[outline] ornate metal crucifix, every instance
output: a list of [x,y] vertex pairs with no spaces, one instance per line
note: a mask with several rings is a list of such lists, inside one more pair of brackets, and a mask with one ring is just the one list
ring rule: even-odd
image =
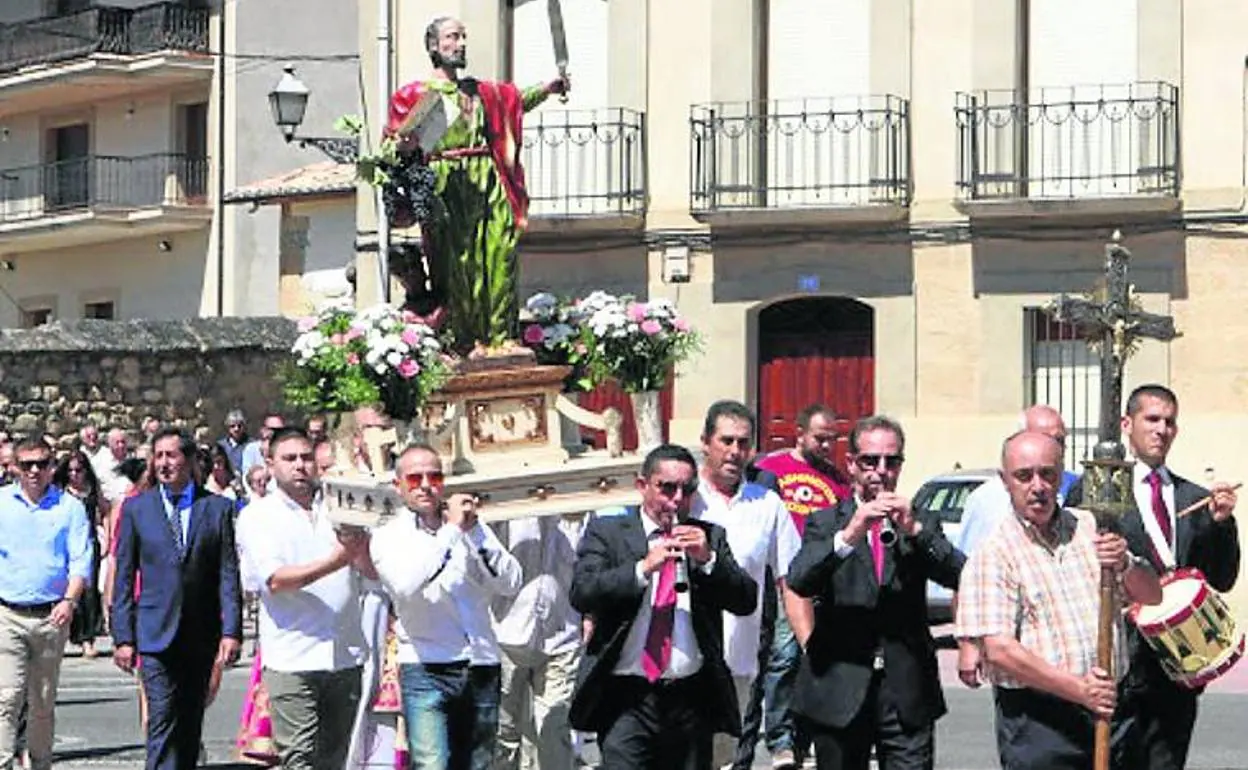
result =
[[[1123,376],[1126,362],[1143,339],[1172,340],[1178,336],[1172,317],[1144,312],[1128,279],[1129,251],[1119,245],[1120,234],[1115,232],[1111,243],[1105,247],[1105,276],[1103,286],[1097,287],[1087,299],[1061,295],[1048,310],[1056,320],[1073,325],[1084,339],[1098,352],[1101,366],[1101,393],[1098,438],[1092,459],[1084,462],[1082,507],[1092,510],[1100,530],[1119,531],[1122,515],[1133,504],[1131,463],[1126,462],[1119,421],[1122,407]],[[1112,569],[1102,568],[1100,580],[1100,606],[1098,636],[1098,666],[1112,673],[1114,625],[1117,614],[1115,586],[1116,579]],[[1110,726],[1108,720],[1098,719],[1096,723],[1094,770],[1109,770]]]

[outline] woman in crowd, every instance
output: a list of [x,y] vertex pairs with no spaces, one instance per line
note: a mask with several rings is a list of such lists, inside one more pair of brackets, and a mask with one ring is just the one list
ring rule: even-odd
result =
[[101,496],[98,480],[87,456],[80,450],[76,450],[63,457],[55,470],[52,483],[65,492],[73,495],[82,502],[91,524],[92,563],[91,573],[74,613],[70,629],[70,643],[81,646],[83,657],[96,658],[95,639],[105,633],[105,619],[101,596],[100,585],[96,578],[102,575],[101,566],[102,539],[106,530],[107,507]]

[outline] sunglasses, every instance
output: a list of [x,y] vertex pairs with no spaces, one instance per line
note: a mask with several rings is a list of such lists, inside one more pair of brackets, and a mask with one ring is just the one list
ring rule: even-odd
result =
[[864,471],[877,470],[881,469],[881,463],[883,468],[892,471],[900,469],[904,461],[904,455],[900,454],[861,454],[855,456],[854,461],[858,468]]
[[51,467],[54,462],[49,458],[34,460],[19,460],[16,464],[22,471],[39,470],[45,470]]
[[669,498],[675,497],[678,491],[682,493],[684,497],[690,497],[697,491],[698,485],[696,481],[692,481],[682,484],[678,482],[670,481],[656,483],[655,486],[662,495]]
[[409,487],[422,487],[437,488],[444,485],[445,475],[442,471],[429,471],[406,474],[402,477]]
[[1061,477],[1061,469],[1056,466],[1042,466],[1033,468],[1023,468],[1017,469],[1011,472],[1011,476],[1017,481],[1024,484],[1029,483],[1037,476],[1046,483],[1053,484],[1058,483]]

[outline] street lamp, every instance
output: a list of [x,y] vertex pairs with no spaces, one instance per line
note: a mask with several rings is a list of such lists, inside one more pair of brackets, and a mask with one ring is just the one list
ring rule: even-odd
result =
[[296,133],[304,118],[311,91],[296,75],[293,65],[287,65],[280,80],[268,96],[270,108],[274,122],[281,131],[287,143],[298,141],[300,147],[314,147],[336,162],[341,163],[354,163],[359,156],[358,141],[352,138],[326,137],[298,137]]

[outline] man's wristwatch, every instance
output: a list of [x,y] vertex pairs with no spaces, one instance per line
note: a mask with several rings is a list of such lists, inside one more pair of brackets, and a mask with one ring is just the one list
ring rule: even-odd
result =
[[76,609],[78,605],[78,599],[68,596],[63,596],[61,601],[67,602],[71,604],[71,607]]

